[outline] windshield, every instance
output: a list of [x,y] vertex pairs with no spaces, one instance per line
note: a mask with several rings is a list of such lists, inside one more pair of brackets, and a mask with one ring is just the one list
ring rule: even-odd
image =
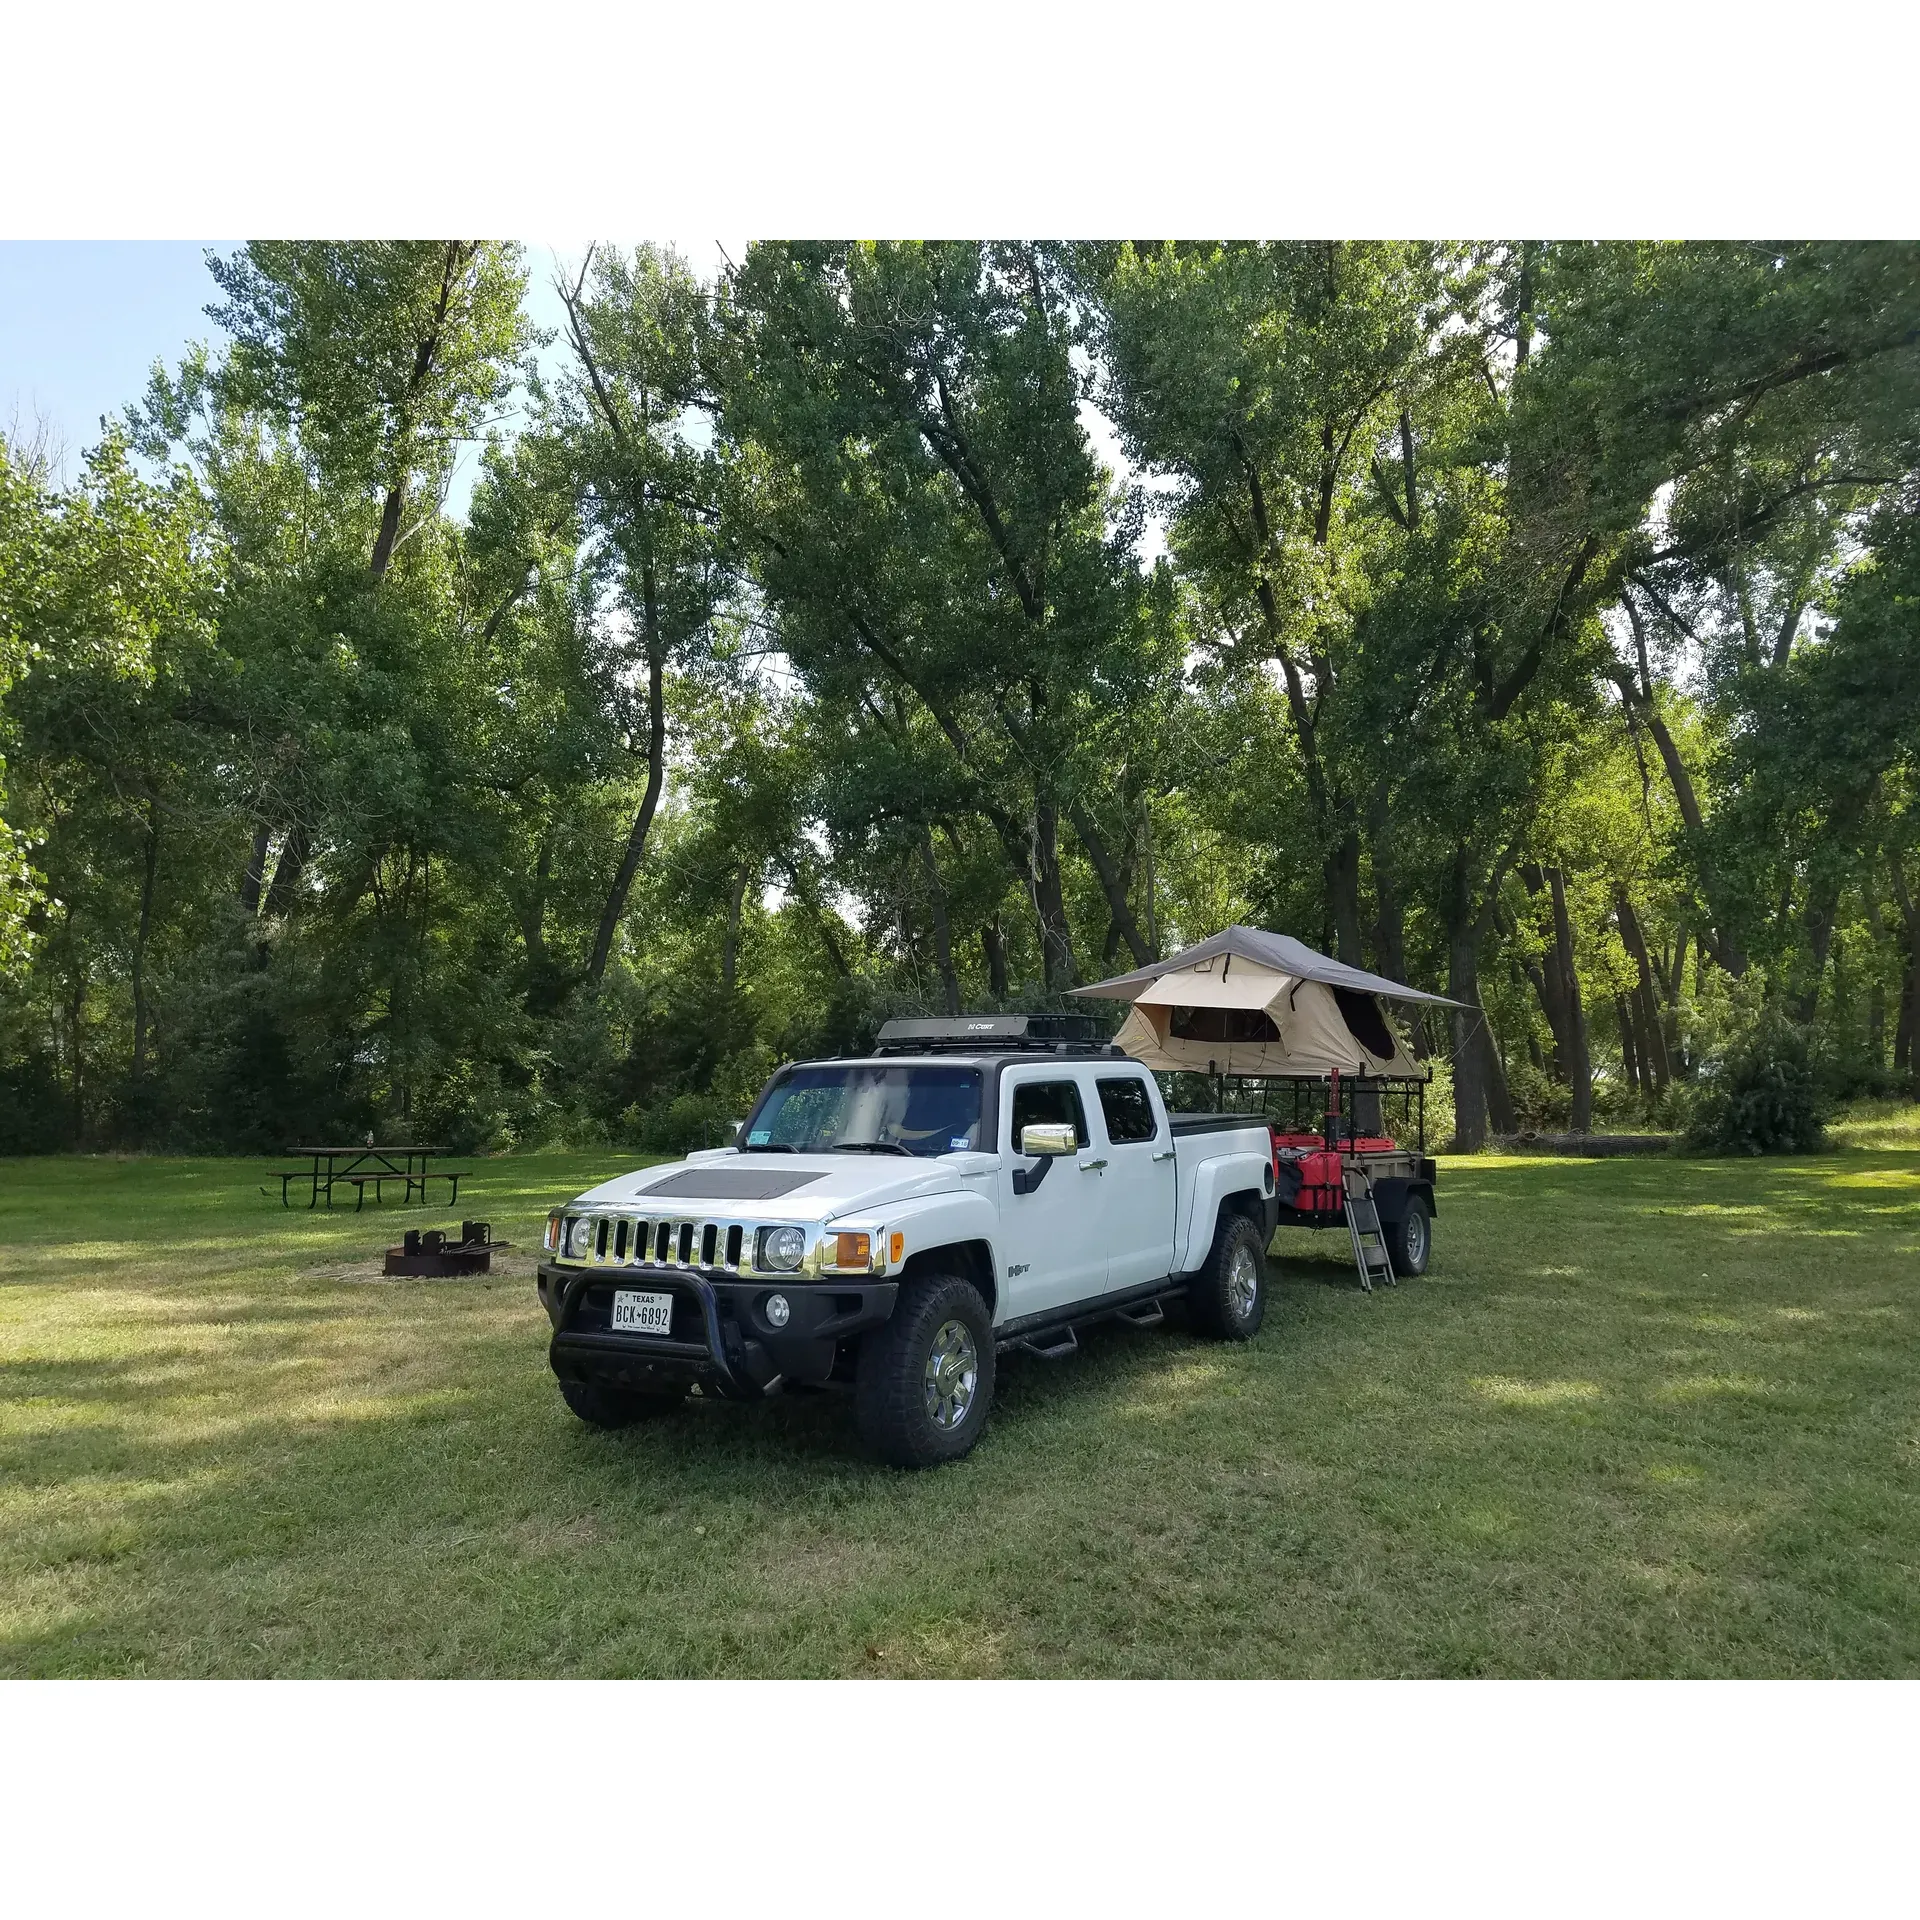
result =
[[744,1152],[799,1152],[858,1151],[929,1156],[974,1148],[980,1139],[981,1077],[976,1068],[942,1065],[850,1064],[799,1067],[774,1086],[750,1121],[740,1144]]

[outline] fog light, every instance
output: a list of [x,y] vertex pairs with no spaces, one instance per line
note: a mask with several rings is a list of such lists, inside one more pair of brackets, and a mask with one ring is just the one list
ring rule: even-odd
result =
[[774,1293],[766,1302],[764,1311],[768,1322],[773,1328],[784,1328],[790,1319],[791,1305],[784,1295]]

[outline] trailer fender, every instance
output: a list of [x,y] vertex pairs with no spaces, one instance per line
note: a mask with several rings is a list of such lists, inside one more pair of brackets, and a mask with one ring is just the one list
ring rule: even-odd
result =
[[1430,1218],[1437,1214],[1432,1180],[1394,1177],[1374,1181],[1372,1191],[1381,1220],[1386,1224],[1397,1224],[1405,1217],[1408,1195],[1417,1194],[1425,1201]]
[[1240,1195],[1250,1214],[1271,1234],[1276,1206],[1271,1198],[1272,1164],[1267,1154],[1253,1151],[1225,1154],[1201,1162],[1196,1169],[1191,1202],[1176,1249],[1175,1273],[1188,1273],[1199,1269],[1212,1246],[1222,1204]]

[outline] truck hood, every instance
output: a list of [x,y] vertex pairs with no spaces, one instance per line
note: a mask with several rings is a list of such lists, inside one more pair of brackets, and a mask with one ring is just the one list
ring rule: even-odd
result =
[[660,1214],[689,1219],[718,1218],[768,1222],[823,1223],[854,1211],[978,1187],[981,1175],[997,1168],[995,1157],[974,1152],[923,1159],[853,1153],[805,1155],[746,1153],[721,1150],[619,1176],[576,1197],[573,1208]]

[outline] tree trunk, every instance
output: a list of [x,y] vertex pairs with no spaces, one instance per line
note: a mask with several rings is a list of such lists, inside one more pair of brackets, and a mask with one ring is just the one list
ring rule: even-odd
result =
[[1838,881],[1822,877],[1811,885],[1804,915],[1798,985],[1789,1005],[1793,1018],[1801,1024],[1811,1024],[1816,1016],[1823,977],[1834,931],[1840,890]]
[[1376,910],[1373,934],[1374,970],[1394,981],[1405,982],[1404,909],[1394,885],[1388,853],[1391,826],[1384,787],[1376,788],[1368,809],[1368,844],[1371,860]]
[[435,369],[455,289],[468,261],[479,251],[479,242],[446,241],[441,287],[426,329],[415,344],[415,360],[389,450],[391,460],[400,466],[400,474],[388,491],[369,569],[376,583],[384,578],[397,545],[407,486],[405,464],[412,456],[411,440],[420,398]]
[[[1451,1010],[1454,1074],[1455,1131],[1452,1151],[1475,1152],[1485,1146],[1487,1135],[1488,1077],[1486,1061],[1492,1049],[1479,1043],[1485,1024],[1478,996],[1476,932],[1469,917],[1463,926],[1457,922],[1449,937],[1448,997],[1463,1003]],[[1456,894],[1461,879],[1456,862]]]
[[1067,806],[1068,818],[1090,859],[1105,895],[1114,927],[1127,943],[1137,966],[1146,966],[1159,955],[1140,927],[1128,896],[1128,872],[1114,860],[1087,809],[1077,798]]
[[1478,1044],[1483,1049],[1488,1111],[1492,1132],[1509,1136],[1517,1130],[1517,1120],[1504,1064],[1483,1008],[1478,1027]]
[[1463,844],[1454,855],[1447,899],[1449,997],[1464,1004],[1451,1011],[1453,1048],[1456,1151],[1476,1151],[1486,1143],[1489,1111],[1501,1131],[1513,1131],[1514,1117],[1510,1093],[1479,995],[1478,952],[1498,908],[1500,884],[1512,855],[1510,848],[1484,877],[1487,897],[1476,902],[1472,854]]
[[304,826],[296,825],[287,833],[267,896],[265,909],[269,918],[283,917],[291,913],[298,897],[298,888],[311,852],[309,834]]
[[1633,1015],[1626,995],[1616,992],[1615,1004],[1626,1077],[1636,1093],[1644,1095],[1650,1091],[1640,1060]]
[[[1639,678],[1623,664],[1611,671],[1631,714],[1644,724],[1655,743],[1697,858],[1701,843],[1703,815],[1690,774],[1654,701],[1643,618],[1630,593],[1621,597],[1632,627],[1639,664]],[[1749,962],[1733,935],[1724,908],[1726,890],[1715,875],[1702,873],[1702,888],[1714,923],[1709,932],[1709,945],[1715,959],[1732,977],[1742,977]]]
[[664,678],[664,647],[659,643],[651,568],[643,572],[648,629],[648,708],[649,716],[648,777],[642,800],[629,833],[621,862],[601,914],[587,971],[588,984],[596,988],[602,980],[617,929],[641,861],[664,784],[665,742]]
[[1895,1031],[1893,1069],[1913,1074],[1916,1068],[1915,1027],[1920,1014],[1920,907],[1907,883],[1903,863],[1898,853],[1890,850],[1887,856],[1892,895],[1901,915],[1903,937],[1903,963],[1901,991]]
[[135,1082],[143,1080],[146,1072],[148,1014],[145,961],[152,921],[156,886],[159,827],[157,801],[148,801],[141,896],[130,970],[133,1022],[132,1077]]
[[1359,889],[1360,842],[1357,832],[1349,827],[1343,834],[1326,862],[1325,873],[1329,911],[1335,931],[1336,956],[1343,964],[1364,966],[1361,927]]
[[814,925],[836,976],[842,979],[851,979],[851,970],[834,932],[831,918],[819,898],[811,876],[804,865],[797,863],[788,869],[793,895],[806,910]]
[[396,548],[405,499],[405,480],[390,488],[385,501],[370,566],[372,577],[376,582],[383,579]]
[[1057,850],[1058,811],[1054,803],[1046,800],[1036,807],[1032,891],[1041,937],[1044,984],[1049,992],[1063,992],[1077,984],[1078,977],[1065,906]]
[[239,897],[246,917],[251,920],[258,916],[265,872],[271,841],[271,830],[263,820],[256,827],[250,857],[243,874]]
[[736,987],[739,944],[744,897],[750,878],[748,868],[743,864],[737,871],[729,894],[728,915],[723,939],[721,979],[724,992],[731,996]]
[[564,996],[562,970],[555,964],[544,937],[544,918],[548,897],[554,845],[550,830],[542,839],[530,890],[515,902],[527,964],[527,983],[525,1001],[528,1012],[540,1017],[555,1010]]
[[[1571,1085],[1574,1039],[1571,1012],[1566,991],[1566,970],[1556,927],[1556,941],[1547,951],[1540,965],[1527,968],[1554,1041],[1553,1073],[1556,1080]],[[1529,893],[1537,896],[1548,888],[1544,871],[1537,863],[1527,863],[1519,870]]]
[[945,1008],[948,1016],[957,1018],[961,1012],[960,989],[952,955],[950,927],[946,894],[940,875],[930,828],[922,826],[919,849],[929,888],[931,926],[935,959],[941,982]]
[[86,1135],[85,1112],[85,1085],[83,1063],[83,1029],[86,989],[84,965],[74,937],[74,906],[68,903],[65,930],[71,989],[67,1006],[70,1056],[70,1078],[73,1138],[76,1145],[83,1145]]
[[982,927],[981,932],[984,957],[988,974],[989,993],[996,1002],[1004,1002],[1008,994],[1007,949],[1004,935],[997,916]]
[[1590,1131],[1592,1102],[1592,1069],[1587,1027],[1575,966],[1572,934],[1566,900],[1563,870],[1556,867],[1546,871],[1552,893],[1556,955],[1562,979],[1563,992],[1568,1011],[1572,1053],[1567,1069],[1572,1095],[1571,1125],[1574,1132]]
[[1671,1066],[1666,1046],[1650,957],[1639,922],[1624,888],[1616,897],[1617,918],[1623,942],[1638,971],[1638,986],[1635,994],[1637,1018],[1637,1038],[1649,1091],[1656,1095],[1665,1091],[1671,1080]]

